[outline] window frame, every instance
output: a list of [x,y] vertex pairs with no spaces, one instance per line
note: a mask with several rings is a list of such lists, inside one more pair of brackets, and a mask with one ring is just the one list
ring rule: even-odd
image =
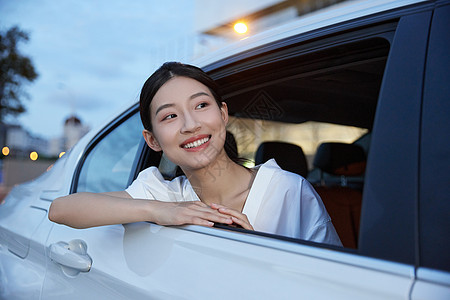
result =
[[[362,207],[359,249],[365,255],[409,264],[416,265],[418,256],[417,245],[418,241],[417,237],[419,189],[419,156],[420,128],[422,104],[423,80],[429,29],[431,21],[432,11],[423,11],[416,14],[403,17],[399,23],[386,68],[380,93],[372,138],[372,145],[369,153]],[[409,113],[404,113],[407,107]]]
[[[325,35],[322,39],[304,40],[298,44],[294,44],[288,49],[282,47],[276,51],[274,50],[259,56],[245,59],[234,64],[230,64],[218,70],[207,70],[211,67],[202,68],[214,79],[221,85],[226,78],[232,74],[251,70],[257,74],[255,78],[259,78],[258,68],[267,66],[268,62],[275,64],[313,52],[336,47],[336,46],[376,38],[382,38],[390,43],[392,42],[397,26],[398,20],[397,19],[356,28],[333,35],[329,35],[329,29],[323,30]],[[268,233],[251,231],[228,226],[216,224],[214,227],[230,231],[249,234],[261,237],[310,246],[317,248],[337,250],[340,252],[361,255],[359,249],[346,248],[287,237]],[[197,226],[188,226],[181,229],[193,231],[197,231]],[[144,153],[139,165],[146,165],[141,161],[148,159]],[[295,40],[299,37],[292,37]],[[198,228],[201,233],[202,229]]]
[[[70,188],[69,194],[77,193],[79,178],[80,177],[82,168],[86,160],[89,155],[99,142],[103,140],[107,135],[126,121],[135,114],[138,113],[138,103],[133,105],[123,113],[113,120],[107,125],[97,134],[95,135],[87,145],[75,169],[74,174]],[[130,176],[127,183],[129,185],[133,181],[135,177],[136,169],[140,160],[139,158],[143,152],[143,148],[142,141],[144,140],[142,136],[140,144],[139,143],[137,154],[132,165],[131,170]]]
[[[449,96],[450,90],[448,83],[450,63],[450,59],[447,53],[450,41],[446,30],[450,15],[450,3],[442,2],[443,6],[437,6],[433,16],[429,41],[424,82],[423,109],[422,114],[420,150],[420,174],[419,229],[418,235],[419,241],[419,271],[424,272],[424,278],[431,277],[424,269],[435,269],[450,273],[450,256],[443,253],[450,247],[449,231],[450,222],[448,216],[450,209],[450,202],[448,198],[450,188],[448,184],[449,180],[448,170],[444,167],[449,161],[448,157],[450,146],[448,135],[450,128],[448,117],[450,106]],[[443,201],[447,196],[447,202]],[[447,239],[441,239],[446,235]]]

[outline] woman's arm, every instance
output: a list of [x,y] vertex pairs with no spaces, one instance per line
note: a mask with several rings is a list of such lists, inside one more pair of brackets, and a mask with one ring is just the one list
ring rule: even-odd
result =
[[94,193],[77,193],[55,199],[50,207],[49,214],[49,219],[54,222],[76,228],[85,228],[106,225],[130,223],[144,221],[154,222],[161,225],[174,225],[191,224],[207,226],[213,226],[215,222],[230,224],[232,223],[231,217],[221,213],[214,209],[199,201],[185,202],[163,202],[155,200],[133,199],[129,194],[124,191],[119,192],[105,193],[98,194]]

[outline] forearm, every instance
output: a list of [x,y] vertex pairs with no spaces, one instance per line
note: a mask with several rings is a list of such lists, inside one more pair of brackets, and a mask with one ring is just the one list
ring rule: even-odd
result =
[[231,224],[233,221],[229,215],[220,212],[199,201],[164,202],[155,200],[132,199],[126,192],[114,192],[101,194],[89,193],[78,193],[55,199],[52,204],[49,211],[49,219],[54,222],[76,228],[85,228],[105,225],[131,223],[135,222],[146,221],[154,222],[161,225],[176,225],[191,224],[207,226],[213,226],[215,222]]
[[54,222],[76,228],[85,228],[105,225],[129,223],[143,221],[151,221],[150,208],[153,201],[147,200],[139,200],[126,197],[119,197],[108,194],[78,193],[55,199],[52,204],[49,211],[49,219]]

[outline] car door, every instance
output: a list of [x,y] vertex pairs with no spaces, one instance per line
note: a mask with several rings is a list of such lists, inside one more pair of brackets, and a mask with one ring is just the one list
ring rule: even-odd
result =
[[[79,230],[60,225],[54,224],[47,240],[47,271],[42,292],[42,299],[99,299],[227,299],[231,297],[255,299],[288,299],[300,297],[346,299],[350,297],[371,299],[406,299],[413,281],[411,266],[357,255],[354,251],[260,233],[194,226],[161,226],[146,222],[129,224],[105,226]],[[74,190],[100,192],[111,188],[123,189],[134,175],[142,149],[141,128],[137,125],[138,115],[134,112],[95,138],[83,156],[74,179]],[[102,181],[102,190],[88,184]],[[113,157],[104,157],[107,150],[117,154]],[[117,146],[119,142],[127,144],[126,148]],[[125,173],[116,174],[114,170],[125,170]],[[126,141],[132,135],[131,142]],[[123,178],[119,183],[117,177]]]
[[[302,295],[309,297],[357,298],[370,296],[374,299],[390,297],[400,299],[405,297],[412,283],[410,266],[358,256],[325,246],[268,235],[193,226],[161,226],[146,222],[130,224],[105,226],[79,230],[55,224],[47,240],[47,271],[42,292],[43,299],[99,299],[204,299],[208,298],[221,299],[232,297],[255,299],[270,298],[290,299]],[[79,191],[91,190],[82,176],[91,176],[89,180],[96,181],[91,171],[82,169],[94,167],[93,171],[106,182],[116,167],[111,161],[120,162],[124,157],[114,159],[104,158],[105,145],[117,145],[116,139],[123,141],[124,133],[131,130],[142,131],[135,124],[135,114],[93,142],[82,161],[76,182]],[[139,152],[125,159],[129,165],[139,156]],[[96,158],[104,161],[106,172],[95,162]],[[123,181],[121,188],[130,181],[122,174]],[[122,151],[129,153],[129,147],[121,147]],[[133,145],[140,144],[139,139],[135,139]],[[133,174],[131,166],[128,170],[129,175]]]
[[1,204],[0,211],[0,299],[39,299],[46,270],[46,251],[45,242],[53,224],[47,219],[47,213],[51,202],[56,196],[61,195],[68,178],[72,178],[66,172],[71,170],[68,155],[64,155],[53,164],[39,177],[29,182],[16,186]]
[[[124,190],[135,176],[136,165],[144,142],[142,136],[142,127],[136,105],[135,106],[104,128],[87,146],[83,156],[76,167],[71,169],[73,180],[71,192],[100,192],[120,190]],[[107,251],[110,247],[109,243],[119,243],[116,239],[122,240],[123,232],[121,225],[96,228],[89,230],[76,230],[65,226],[54,224],[47,242],[46,250],[48,267],[43,292],[44,298],[59,298],[62,284],[65,292],[67,287],[72,287],[74,291],[85,288],[83,284],[79,284],[76,280],[69,280],[77,277],[78,273],[88,271],[92,262],[90,255],[91,250],[95,250],[96,255],[104,255],[101,251]],[[86,243],[91,246],[94,240],[109,242],[102,246],[89,248],[86,253]],[[47,195],[50,200],[55,199],[54,195]],[[48,219],[45,223],[53,224]],[[103,239],[107,236],[112,238]],[[92,291],[96,291],[95,287]]]
[[[334,299],[361,298],[405,298],[412,282],[410,266],[358,256],[351,252],[343,252],[338,248],[284,238],[278,236],[195,226],[161,226],[146,222],[106,226],[79,230],[55,224],[47,240],[47,271],[42,292],[42,299],[205,299],[209,298],[220,299],[237,298],[260,299],[268,298],[287,299],[303,296],[307,298],[326,298],[332,295]],[[82,168],[92,168],[105,182],[116,167],[111,161],[120,162],[125,158],[110,159],[103,158],[104,145],[117,145],[115,140],[131,130],[141,131],[135,124],[136,113],[95,140],[82,159],[76,182],[78,191],[90,188],[82,177],[92,175],[90,171]],[[104,160],[106,172],[98,172],[101,167],[94,159]],[[135,164],[135,158],[141,156],[138,150],[126,160]],[[140,144],[139,139],[134,139],[133,145]],[[120,177],[128,184],[127,176]],[[129,146],[121,149],[128,153]],[[133,174],[132,166],[127,173]]]
[[[0,299],[38,299],[40,294],[45,273],[45,240],[52,224],[45,224],[46,214],[46,201],[41,198],[39,186],[33,183],[27,183],[15,188],[11,192],[2,204],[0,210]],[[40,227],[40,231],[36,230]]]

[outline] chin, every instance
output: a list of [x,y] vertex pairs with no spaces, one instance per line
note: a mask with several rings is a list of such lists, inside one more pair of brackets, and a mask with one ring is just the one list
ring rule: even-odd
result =
[[204,159],[206,160],[197,160],[197,161],[183,167],[183,169],[185,169],[191,171],[196,171],[207,168],[207,167],[211,165],[211,161],[208,159]]

